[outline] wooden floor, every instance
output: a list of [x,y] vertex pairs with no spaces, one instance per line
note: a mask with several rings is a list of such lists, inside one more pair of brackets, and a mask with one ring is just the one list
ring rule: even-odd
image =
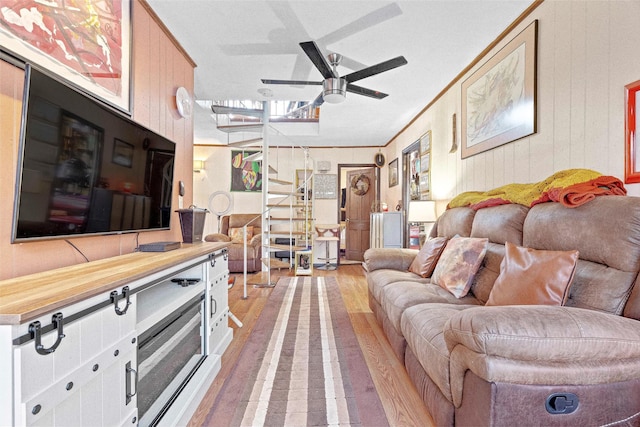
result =
[[[362,266],[356,265],[342,265],[336,271],[323,271],[314,269],[313,276],[330,276],[337,277],[341,292],[354,329],[391,426],[416,426],[427,427],[435,425],[427,411],[414,386],[409,380],[402,364],[395,356],[381,329],[368,306],[366,280]],[[221,370],[194,415],[189,426],[202,426],[210,409],[231,369],[238,357],[263,308],[272,289],[247,286],[247,300],[242,299],[243,293],[242,275],[240,274],[229,294],[229,309],[245,324],[240,329],[232,322],[228,323],[234,328],[234,339],[222,357],[222,365]],[[273,282],[280,276],[294,275],[287,270],[276,270],[271,273]]]

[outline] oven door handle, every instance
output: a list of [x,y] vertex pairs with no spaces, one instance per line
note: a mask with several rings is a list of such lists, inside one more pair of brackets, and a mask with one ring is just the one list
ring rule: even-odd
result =
[[[126,404],[128,405],[132,399],[137,393],[138,383],[138,374],[137,370],[131,367],[131,360],[126,365],[125,374],[126,378]],[[131,375],[132,371],[134,374],[134,378],[133,383],[135,383],[135,390],[133,393],[131,392],[132,386]]]

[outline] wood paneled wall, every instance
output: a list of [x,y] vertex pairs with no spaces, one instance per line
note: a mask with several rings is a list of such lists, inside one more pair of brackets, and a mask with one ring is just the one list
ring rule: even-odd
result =
[[[460,133],[461,85],[465,75],[387,147],[387,159],[393,159],[427,130],[432,130],[432,186],[434,199],[447,200],[464,191],[486,190],[514,182],[526,183],[539,181],[560,170],[571,168],[587,168],[624,179],[624,85],[640,79],[640,57],[637,53],[637,47],[640,43],[640,28],[637,24],[637,18],[640,14],[640,2],[631,0],[609,1],[557,1],[547,0],[538,7],[483,59],[470,72],[477,68],[534,20],[539,19],[538,52],[537,134],[463,160],[459,150],[451,155],[451,116],[456,112],[458,141]],[[400,186],[388,190],[383,179],[383,200],[395,203],[400,197]],[[640,195],[640,184],[627,184],[627,189],[630,195]]]
[[[173,207],[178,208],[177,182],[181,180],[187,183],[192,183],[193,135],[193,119],[180,118],[175,107],[175,93],[177,88],[183,86],[193,94],[193,70],[195,65],[166,31],[145,2],[137,0],[132,3],[132,118],[137,122],[165,136],[177,144],[176,161],[174,180]],[[0,60],[0,200],[4,206],[0,211],[0,280],[46,270],[86,262],[79,253],[63,240],[56,240],[11,244],[12,211],[18,158],[23,79],[24,71]],[[71,240],[90,261],[132,252],[136,246],[136,234],[75,238]],[[182,240],[178,215],[173,212],[170,231],[139,233],[139,243],[170,240]],[[183,206],[188,207],[192,202],[192,187],[188,184]]]

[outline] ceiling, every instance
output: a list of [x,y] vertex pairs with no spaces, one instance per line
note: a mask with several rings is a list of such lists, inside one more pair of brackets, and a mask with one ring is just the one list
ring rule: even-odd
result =
[[[399,132],[531,4],[532,0],[420,0],[391,2],[373,1],[334,1],[314,0],[292,1],[146,0],[178,41],[196,63],[194,97],[198,100],[269,100],[257,91],[266,87],[272,91],[273,100],[310,101],[319,95],[321,86],[264,85],[260,79],[322,80],[321,75],[299,46],[300,42],[314,40],[324,54],[335,52],[345,57],[338,71],[341,76],[401,55],[408,61],[407,65],[358,81],[357,85],[390,94],[381,101],[349,92],[343,104],[322,104],[317,135],[270,135],[269,144],[311,146],[384,146]],[[256,138],[255,134],[228,135],[218,131],[210,110],[195,106],[195,144],[225,144],[229,141]]]

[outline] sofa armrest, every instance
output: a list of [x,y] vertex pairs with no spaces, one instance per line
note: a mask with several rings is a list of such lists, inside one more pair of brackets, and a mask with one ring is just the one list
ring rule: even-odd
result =
[[215,234],[210,234],[206,236],[205,236],[204,240],[210,242],[231,242],[232,240],[229,236],[219,233],[213,233]]
[[452,395],[456,406],[461,405],[464,374],[468,369],[487,382],[503,382],[521,384],[596,384],[623,381],[637,378],[640,371],[640,321],[597,311],[569,307],[535,306],[495,306],[491,307],[475,307],[455,313],[444,326],[444,337],[450,354],[451,380]]
[[256,234],[258,235],[254,235],[249,242],[249,245],[253,247],[258,248],[261,246],[262,241],[262,234]]
[[366,251],[364,255],[364,259],[367,271],[369,272],[381,269],[392,269],[402,271],[407,271],[413,260],[417,254],[419,250],[394,248],[371,248]]

